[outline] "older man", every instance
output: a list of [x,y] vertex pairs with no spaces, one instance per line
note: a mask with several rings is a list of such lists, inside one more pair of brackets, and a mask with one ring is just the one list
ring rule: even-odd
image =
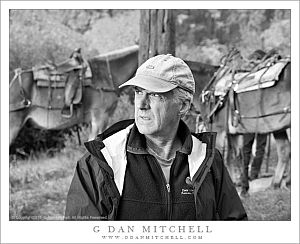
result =
[[194,78],[188,66],[180,59],[169,54],[154,56],[140,66],[135,77],[121,86],[133,86],[135,90],[135,119],[119,122],[98,136],[95,140],[84,143],[88,151],[78,163],[68,194],[65,219],[76,220],[84,219],[95,220],[101,219],[118,220],[246,220],[247,216],[235,188],[223,163],[221,155],[215,147],[215,140],[216,134],[208,132],[192,135],[188,128],[181,119],[190,108],[195,88]]

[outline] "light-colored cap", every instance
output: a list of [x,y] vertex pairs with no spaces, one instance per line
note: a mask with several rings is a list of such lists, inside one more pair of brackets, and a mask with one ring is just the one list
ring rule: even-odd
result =
[[134,77],[118,87],[120,88],[126,86],[135,86],[140,87],[147,90],[160,93],[167,92],[177,87],[179,87],[193,94],[195,93],[195,82],[191,71],[189,67],[182,59],[175,57],[170,54],[165,54],[161,55],[158,55],[149,59],[140,66],[137,70],[135,77]]

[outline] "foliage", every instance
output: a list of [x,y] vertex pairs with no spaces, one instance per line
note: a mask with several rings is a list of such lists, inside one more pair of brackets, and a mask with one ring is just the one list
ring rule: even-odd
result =
[[229,51],[226,45],[221,44],[220,45],[216,39],[207,39],[202,41],[200,45],[194,46],[193,51],[194,52],[190,52],[190,47],[184,44],[177,46],[177,50],[176,51],[177,55],[181,57],[186,60],[196,61],[213,65],[218,65],[220,60],[223,55]]
[[[290,25],[290,20],[286,19],[272,23],[269,29],[265,30],[261,35],[261,37],[264,41],[267,48],[267,49],[271,49],[272,47],[276,47],[279,51],[279,53],[284,53],[282,54],[290,55],[290,48],[291,42],[286,38],[291,36],[290,30],[291,29],[286,27]],[[273,37],[276,36],[276,38]]]
[[37,11],[29,10],[10,10],[10,30],[9,28],[10,35],[10,77],[14,69],[20,67],[20,68],[27,69],[37,65],[44,65],[48,60],[54,63],[58,63],[68,58],[75,48],[81,47],[85,55],[91,53],[97,54],[95,50],[90,50],[87,43],[80,34],[71,30],[63,24],[59,24],[58,20],[48,13],[48,10],[41,10]]
[[138,42],[139,34],[139,19],[140,15],[138,10],[125,10],[122,12],[118,12],[114,13],[113,17],[107,16],[98,20],[93,26],[93,28],[85,33],[84,38],[88,41],[89,45],[97,49],[97,51],[101,54],[111,51],[134,45]]
[[291,35],[290,30],[290,10],[269,9],[265,10],[261,9],[257,10],[230,10],[226,9],[220,10],[176,10],[177,20],[176,32],[177,50],[177,56],[186,55],[192,60],[199,61],[207,60],[208,63],[217,65],[220,57],[227,53],[229,49],[233,46],[237,47],[241,52],[243,56],[247,56],[255,50],[260,49],[268,51],[274,48],[278,49],[282,56],[286,56],[290,54]]

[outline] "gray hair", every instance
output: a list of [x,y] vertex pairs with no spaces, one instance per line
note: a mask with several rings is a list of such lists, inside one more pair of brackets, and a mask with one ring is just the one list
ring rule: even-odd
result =
[[179,102],[188,100],[189,102],[189,109],[190,109],[193,99],[193,94],[187,91],[180,88],[181,87],[176,87],[173,91],[174,101]]

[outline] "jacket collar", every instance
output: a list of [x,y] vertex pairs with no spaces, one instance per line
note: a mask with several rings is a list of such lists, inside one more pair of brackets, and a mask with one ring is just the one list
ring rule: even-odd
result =
[[[136,124],[134,124],[128,139],[127,147],[127,151],[131,153],[138,154],[148,154],[147,150],[146,149],[146,141],[145,136],[141,134],[138,130]],[[192,144],[192,137],[189,129],[186,124],[182,121],[180,121],[178,131],[178,135],[182,143],[182,147],[179,151],[186,154],[191,154],[193,142]]]
[[98,135],[95,139],[85,142],[84,144],[88,152],[94,157],[104,170],[108,172],[109,174],[113,176],[114,174],[113,170],[110,166],[105,160],[107,161],[107,159],[103,160],[103,155],[101,151],[105,146],[106,145],[102,142],[107,138],[108,138],[113,135],[116,134],[124,129],[128,126],[134,123],[134,119],[128,119],[130,120],[125,120],[118,122],[107,129],[102,133]]

